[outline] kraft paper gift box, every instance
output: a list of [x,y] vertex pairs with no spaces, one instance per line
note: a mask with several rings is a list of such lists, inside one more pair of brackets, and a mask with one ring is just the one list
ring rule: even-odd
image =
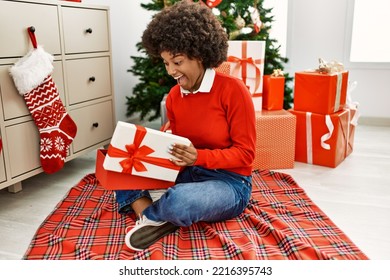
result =
[[345,159],[348,154],[349,145],[348,143],[353,135],[350,131],[350,127],[351,117],[350,110],[341,110],[333,114],[328,115],[318,114],[293,110],[288,110],[297,117],[296,139],[295,156],[295,160],[301,162],[329,167],[336,167]]
[[323,73],[315,71],[309,71],[305,72],[295,72],[294,97],[294,110],[311,112],[321,114],[331,114],[343,109],[343,108],[346,103],[346,95],[348,84],[348,71],[332,73]]
[[253,165],[253,169],[288,169],[294,167],[295,155],[296,116],[285,110],[280,110],[270,111],[264,110],[260,112],[256,112],[256,153]]
[[175,143],[189,145],[190,141],[186,138],[133,124],[119,121],[116,127],[109,146],[107,150],[107,154],[103,163],[103,168],[107,170],[121,173],[125,173],[131,176],[138,176],[174,182],[179,172],[180,168],[174,164],[169,160],[173,156],[169,154],[169,146]]
[[264,74],[265,41],[229,41],[228,54],[228,61],[230,64],[230,74],[243,80],[253,97],[254,106],[256,111],[261,111],[262,107],[262,102],[263,82],[262,78]]
[[223,62],[222,64],[215,68],[213,69],[217,72],[219,72],[225,74],[230,75],[230,68],[231,70],[230,63],[228,62]]
[[284,98],[285,76],[263,75],[263,93],[262,108],[266,110],[283,110]]
[[108,150],[98,149],[96,159],[95,176],[103,188],[110,190],[128,190],[132,189],[135,190],[164,189],[168,188],[174,185],[174,182],[142,177],[140,176],[133,176],[125,173],[121,173],[107,170],[103,168],[103,164]]

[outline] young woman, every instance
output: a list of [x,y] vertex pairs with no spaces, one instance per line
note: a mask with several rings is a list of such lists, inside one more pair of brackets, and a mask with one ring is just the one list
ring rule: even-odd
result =
[[249,91],[242,81],[231,76],[215,72],[214,68],[226,60],[228,44],[227,36],[219,21],[207,6],[187,1],[181,1],[163,10],[154,17],[145,30],[142,39],[143,45],[150,55],[163,58],[168,74],[178,81],[170,91],[166,101],[167,114],[173,134],[184,136],[191,140],[192,144],[188,146],[176,144],[171,147],[172,161],[177,165],[182,167],[174,186],[168,189],[159,200],[153,202],[148,191],[117,191],[116,196],[120,212],[124,214],[134,211],[139,219],[134,227],[126,236],[126,245],[133,250],[141,250],[145,249],[162,237],[181,227],[186,227],[199,221],[214,222],[230,219],[242,213],[250,199],[252,184],[251,180],[252,164],[255,153],[255,117],[253,104]]

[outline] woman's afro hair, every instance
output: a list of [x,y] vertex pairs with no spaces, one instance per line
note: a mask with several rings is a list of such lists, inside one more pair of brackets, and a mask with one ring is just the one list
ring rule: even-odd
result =
[[227,58],[228,39],[227,35],[217,18],[207,6],[185,0],[183,0],[169,7],[165,8],[160,12],[156,14],[145,30],[142,37],[142,43],[147,52],[154,57],[159,57],[164,50],[174,55],[179,54],[184,54],[193,59],[199,59],[205,68],[211,68],[219,66]]

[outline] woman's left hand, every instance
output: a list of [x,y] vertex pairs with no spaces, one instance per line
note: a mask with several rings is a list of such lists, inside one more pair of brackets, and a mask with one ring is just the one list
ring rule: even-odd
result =
[[171,146],[169,150],[171,155],[175,157],[176,158],[171,158],[171,160],[175,165],[180,166],[191,166],[196,162],[197,158],[197,149],[193,146],[192,142],[189,146],[181,144],[175,144]]

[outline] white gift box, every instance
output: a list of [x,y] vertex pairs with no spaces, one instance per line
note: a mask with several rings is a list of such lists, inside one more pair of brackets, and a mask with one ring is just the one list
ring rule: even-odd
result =
[[252,96],[253,106],[254,104],[254,109],[256,112],[261,111],[262,111],[262,96]]
[[230,74],[239,78],[242,79],[249,88],[251,94],[258,94],[262,93],[263,85],[264,68],[265,48],[265,41],[229,41],[228,54],[228,62],[230,62]]
[[176,179],[180,168],[174,164],[169,160],[172,156],[169,152],[169,147],[175,143],[188,145],[192,142],[186,138],[133,124],[119,121],[116,127],[106,156],[103,163],[103,168],[107,170],[139,176],[174,182]]

